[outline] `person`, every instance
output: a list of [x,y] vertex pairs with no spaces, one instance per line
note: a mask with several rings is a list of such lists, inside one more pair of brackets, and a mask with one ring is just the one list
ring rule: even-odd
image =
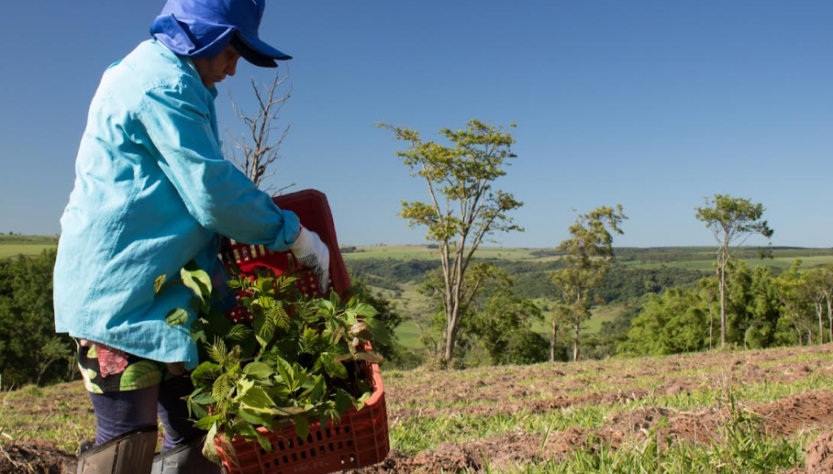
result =
[[[262,41],[258,34],[266,0],[169,0],[151,27],[151,37],[106,70],[92,101],[77,156],[75,185],[61,220],[62,228],[54,276],[55,331],[71,335],[78,343],[79,366],[95,412],[97,433],[94,447],[79,455],[79,474],[220,472],[199,454],[202,433],[193,426],[182,398],[193,389],[188,372],[199,364],[197,350],[189,331],[193,311],[187,324],[168,326],[165,316],[174,308],[190,308],[191,293],[179,284],[157,294],[154,285],[158,277],[176,281],[181,268],[192,261],[213,276],[224,272],[217,257],[222,236],[279,251],[290,249],[297,259],[317,272],[326,288],[330,251],[316,234],[304,228],[295,214],[279,208],[222,155],[215,110],[216,84],[235,74],[239,58],[267,69],[292,58]],[[155,456],[158,416],[166,430],[162,453]]]

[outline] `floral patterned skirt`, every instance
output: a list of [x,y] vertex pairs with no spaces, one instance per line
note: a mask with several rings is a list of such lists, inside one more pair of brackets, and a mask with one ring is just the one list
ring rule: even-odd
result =
[[94,393],[121,392],[142,389],[156,385],[174,376],[181,375],[185,372],[184,366],[180,364],[170,364],[148,360],[102,344],[84,340],[76,340],[78,351],[78,364],[87,391]]

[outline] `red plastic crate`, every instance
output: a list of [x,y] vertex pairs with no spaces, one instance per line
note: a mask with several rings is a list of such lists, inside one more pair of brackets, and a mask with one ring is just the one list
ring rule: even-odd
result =
[[[223,466],[229,474],[280,474],[297,473],[320,474],[341,470],[368,466],[383,461],[389,452],[389,441],[384,388],[379,367],[375,364],[363,364],[371,381],[372,393],[362,410],[349,409],[337,424],[330,423],[322,430],[318,421],[310,423],[310,433],[307,439],[298,439],[293,425],[275,433],[262,427],[258,430],[272,442],[274,450],[270,453],[261,448],[258,442],[236,438],[231,442],[234,452],[233,456],[223,451],[222,439],[218,437],[216,443]],[[330,254],[330,288],[342,294],[350,287],[349,275],[340,253],[333,219],[325,194],[314,190],[306,190],[274,198],[275,204],[298,215],[304,227],[317,233],[328,246]],[[263,246],[228,242],[225,259],[233,258],[243,273],[253,274],[260,267],[267,267],[279,275],[292,268],[300,278],[301,291],[310,295],[318,290],[317,275],[298,266],[291,252],[273,252]],[[238,321],[250,316],[239,308],[228,315]]]
[[318,421],[310,423],[310,433],[306,439],[300,439],[296,434],[294,426],[290,426],[277,433],[260,427],[259,432],[271,442],[274,449],[271,453],[263,449],[256,440],[252,442],[237,438],[231,442],[235,454],[231,457],[224,452],[221,438],[216,439],[215,443],[224,468],[230,474],[320,474],[363,467],[378,463],[385,459],[389,451],[389,440],[384,389],[378,365],[371,365],[373,394],[361,410],[349,409],[337,424],[330,423],[322,430]]

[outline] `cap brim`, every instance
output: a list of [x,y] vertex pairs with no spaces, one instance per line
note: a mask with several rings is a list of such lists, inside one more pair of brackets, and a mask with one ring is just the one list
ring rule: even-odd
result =
[[262,41],[257,37],[247,36],[238,31],[232,43],[241,56],[249,62],[257,66],[271,68],[277,67],[276,61],[280,61],[292,59],[292,57],[276,49]]

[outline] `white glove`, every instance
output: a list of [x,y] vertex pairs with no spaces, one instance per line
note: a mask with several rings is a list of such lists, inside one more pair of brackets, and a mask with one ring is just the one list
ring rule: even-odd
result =
[[330,257],[328,248],[316,233],[301,227],[300,233],[290,249],[300,264],[313,270],[319,276],[319,291],[323,293],[328,292],[329,282],[329,271]]

